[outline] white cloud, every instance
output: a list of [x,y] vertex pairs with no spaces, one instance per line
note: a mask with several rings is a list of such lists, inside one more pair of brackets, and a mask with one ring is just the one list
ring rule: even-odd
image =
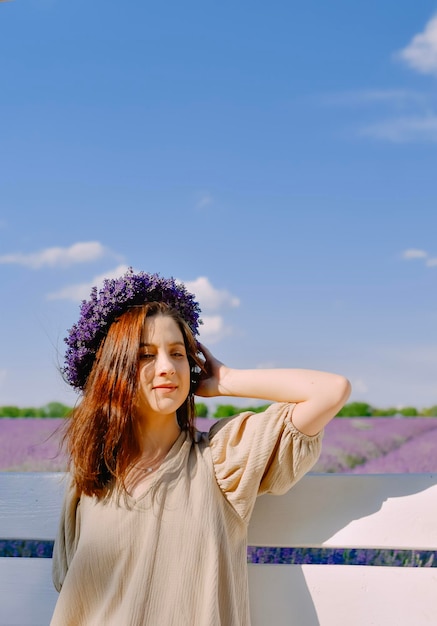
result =
[[83,263],[93,261],[103,257],[107,252],[106,248],[99,242],[95,241],[93,242],[79,242],[66,248],[56,247],[47,248],[35,253],[31,253],[27,254],[19,253],[4,255],[0,256],[0,263],[7,264],[17,264],[34,269],[39,269],[43,267],[67,267],[79,263]]
[[202,342],[210,344],[215,343],[223,338],[232,334],[232,329],[226,325],[223,317],[219,315],[210,316],[206,315],[201,316],[203,323],[199,328],[199,335]]
[[437,14],[428,21],[423,32],[414,36],[408,46],[398,53],[399,58],[406,62],[410,67],[422,73],[429,74],[437,74]]
[[[211,312],[230,307],[238,307],[240,303],[239,299],[225,290],[220,290],[213,287],[207,277],[200,277],[193,281],[183,281],[188,291],[194,294],[201,307],[202,311]],[[91,281],[67,286],[58,291],[47,295],[48,299],[66,299],[76,301],[80,301],[88,298],[93,286],[97,286],[98,290],[103,284],[104,279],[117,278],[124,274],[128,270],[128,266],[123,264],[118,266],[114,269],[94,277]],[[216,319],[211,317],[210,324],[217,323],[212,321]]]
[[402,253],[402,257],[407,260],[421,258],[425,258],[429,255],[426,251],[418,249],[411,248],[406,250]]
[[187,290],[194,294],[196,299],[199,303],[202,311],[201,318],[203,322],[199,329],[199,333],[201,341],[211,344],[216,342],[233,333],[232,328],[226,324],[224,318],[219,312],[224,309],[238,307],[240,304],[240,300],[224,289],[215,289],[207,277],[200,277],[193,281],[184,281]]
[[65,287],[56,292],[51,293],[47,295],[47,299],[51,300],[60,299],[70,300],[76,302],[80,302],[89,298],[91,290],[94,286],[101,288],[105,279],[117,278],[124,274],[128,269],[128,265],[120,265],[112,270],[99,275],[93,278],[91,281],[68,286]]
[[430,114],[423,116],[417,116],[401,117],[376,123],[368,126],[361,130],[360,135],[373,137],[377,139],[384,139],[396,143],[418,142],[420,141],[433,142],[437,142],[437,115]]
[[352,389],[354,390],[354,393],[361,394],[367,393],[369,390],[368,386],[365,381],[361,378],[356,378],[358,379],[352,379],[351,382]]
[[437,257],[429,257],[429,255],[426,251],[419,249],[412,248],[404,251],[401,255],[403,259],[407,260],[420,259],[424,259],[427,267],[437,267]]
[[186,289],[193,293],[200,304],[202,310],[209,311],[216,311],[225,307],[238,307],[240,303],[240,300],[225,290],[221,290],[214,288],[206,277],[200,277],[196,279],[197,280],[185,282]]
[[[359,135],[397,143],[428,142],[437,142],[437,115],[435,111],[435,98],[431,93],[427,94],[405,89],[372,89],[360,91],[346,92],[326,96],[322,99],[329,104],[340,105],[389,107],[393,113],[392,117],[371,123],[363,127],[358,131]],[[415,70],[427,74],[437,75],[437,13],[428,22],[422,32],[414,36],[411,41],[405,48],[394,55],[398,59],[407,64]]]
[[207,192],[200,194],[200,196],[197,201],[196,206],[197,209],[203,209],[211,205],[213,201],[213,197]]
[[382,106],[393,114],[389,117],[361,127],[358,131],[359,135],[390,141],[394,143],[421,142],[437,142],[437,116],[434,112],[434,99],[429,95],[409,90],[395,89],[388,89],[384,90],[367,90],[351,92],[345,92],[325,97],[324,101],[329,104],[341,106],[358,106],[367,107],[373,106],[380,110]]
[[[211,344],[233,333],[231,327],[227,326],[223,317],[218,311],[226,308],[239,306],[240,302],[238,298],[232,295],[227,291],[214,288],[206,277],[200,277],[193,281],[183,281],[188,291],[194,294],[203,312],[218,312],[212,315],[201,313],[202,324],[199,329],[200,340]],[[48,300],[69,300],[75,302],[80,302],[89,298],[93,286],[101,288],[105,279],[118,278],[128,270],[128,265],[120,265],[112,270],[94,277],[91,281],[67,286],[46,296]]]

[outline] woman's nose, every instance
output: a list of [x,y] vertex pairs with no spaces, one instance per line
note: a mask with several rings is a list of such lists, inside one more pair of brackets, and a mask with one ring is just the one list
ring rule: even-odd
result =
[[169,374],[174,374],[175,370],[173,363],[170,357],[167,353],[162,353],[158,355],[157,364],[157,372],[162,375]]

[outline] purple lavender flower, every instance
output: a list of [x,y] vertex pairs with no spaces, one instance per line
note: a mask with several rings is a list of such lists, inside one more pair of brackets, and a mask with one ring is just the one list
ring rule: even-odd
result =
[[[326,427],[321,456],[313,471],[318,472],[371,473],[428,472],[437,472],[437,418],[416,417],[412,418],[371,418],[336,418]],[[0,471],[64,471],[66,467],[66,456],[59,446],[63,432],[64,419],[18,418],[1,418],[0,423]],[[204,418],[196,418],[196,427],[204,433],[217,420]]]
[[65,471],[67,463],[66,456],[60,445],[63,432],[62,427],[65,423],[64,418],[0,418],[0,471]]
[[431,473],[436,471],[437,429],[436,427],[418,434],[408,439],[402,446],[395,447],[385,454],[376,458],[370,458],[367,462],[352,469],[351,473],[367,474],[372,473]]
[[165,279],[156,274],[150,274],[143,272],[134,273],[131,267],[122,277],[115,279],[106,279],[100,292],[94,286],[88,301],[82,301],[79,321],[70,329],[65,341],[68,347],[65,358],[65,365],[62,371],[65,378],[72,386],[78,389],[83,389],[93,364],[96,353],[112,322],[131,306],[157,301],[166,303],[177,310],[189,326],[194,335],[198,335],[198,325],[203,322],[199,319],[200,308],[193,295],[187,291],[183,283],[178,283],[172,278]]
[[[67,471],[67,455],[65,449],[61,447],[62,438],[65,431],[66,420],[62,418],[0,418],[0,471],[17,471],[48,472]],[[196,418],[196,426],[201,432],[206,432],[216,420],[204,418]]]
[[[391,417],[379,418],[369,418],[336,418],[326,427],[321,456],[312,471],[317,472],[335,472],[376,473],[378,465],[381,472],[411,471],[430,471],[423,468],[425,457],[429,459],[427,467],[437,465],[434,461],[435,455],[431,458],[420,452],[419,436],[427,432],[430,437],[437,436],[437,419],[419,417],[409,418],[395,418]],[[397,463],[398,469],[390,469],[390,463],[382,460],[388,458],[391,452],[399,449],[399,455],[405,457],[404,449],[411,439],[411,449],[409,446],[410,469],[402,469]],[[416,446],[416,453],[412,450]]]

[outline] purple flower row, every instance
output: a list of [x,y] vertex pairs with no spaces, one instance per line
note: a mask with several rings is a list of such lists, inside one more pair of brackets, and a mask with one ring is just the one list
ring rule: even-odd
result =
[[436,551],[395,550],[383,549],[352,549],[330,548],[286,548],[249,546],[247,552],[247,563],[260,564],[306,564],[365,565],[399,567],[437,567]]
[[[358,472],[373,459],[382,459],[388,454],[398,449],[403,449],[407,442],[411,442],[410,454],[414,461],[410,463],[411,471],[419,472],[428,470],[421,469],[422,455],[419,449],[414,456],[414,442],[419,435],[435,433],[437,428],[437,419],[417,417],[411,418],[336,418],[326,427],[321,456],[314,468],[313,472],[352,472],[356,466]],[[437,471],[437,457],[433,467]]]
[[[398,567],[437,567],[436,553],[432,551],[399,550],[379,549],[349,549],[327,548],[284,548],[248,546],[247,553],[247,562],[255,564],[334,564],[367,565]],[[0,557],[51,558],[53,550],[53,541],[45,540],[0,540]]]
[[[313,468],[313,472],[386,473],[413,472],[437,472],[437,418],[388,418],[335,418],[325,429],[322,452],[319,461]],[[0,471],[64,471],[66,467],[66,459],[59,447],[62,435],[63,419],[13,418],[1,418],[0,423]],[[215,420],[198,418],[197,425],[200,430],[207,431]]]
[[353,473],[413,473],[419,472],[426,473],[432,473],[437,471],[437,428],[418,435],[397,448],[392,450],[385,455],[370,459],[362,465],[357,466],[350,471]]
[[17,471],[64,471],[66,464],[65,454],[60,453],[60,441],[62,436],[61,427],[65,423],[65,419],[35,418],[0,418],[0,470]]

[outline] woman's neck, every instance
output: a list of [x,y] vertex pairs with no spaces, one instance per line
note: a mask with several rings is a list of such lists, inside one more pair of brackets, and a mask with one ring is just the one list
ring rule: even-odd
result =
[[161,416],[159,420],[154,420],[146,419],[141,422],[139,426],[139,440],[141,453],[141,457],[146,458],[151,458],[163,455],[165,456],[173,445],[180,434],[181,430],[178,424],[176,416]]

